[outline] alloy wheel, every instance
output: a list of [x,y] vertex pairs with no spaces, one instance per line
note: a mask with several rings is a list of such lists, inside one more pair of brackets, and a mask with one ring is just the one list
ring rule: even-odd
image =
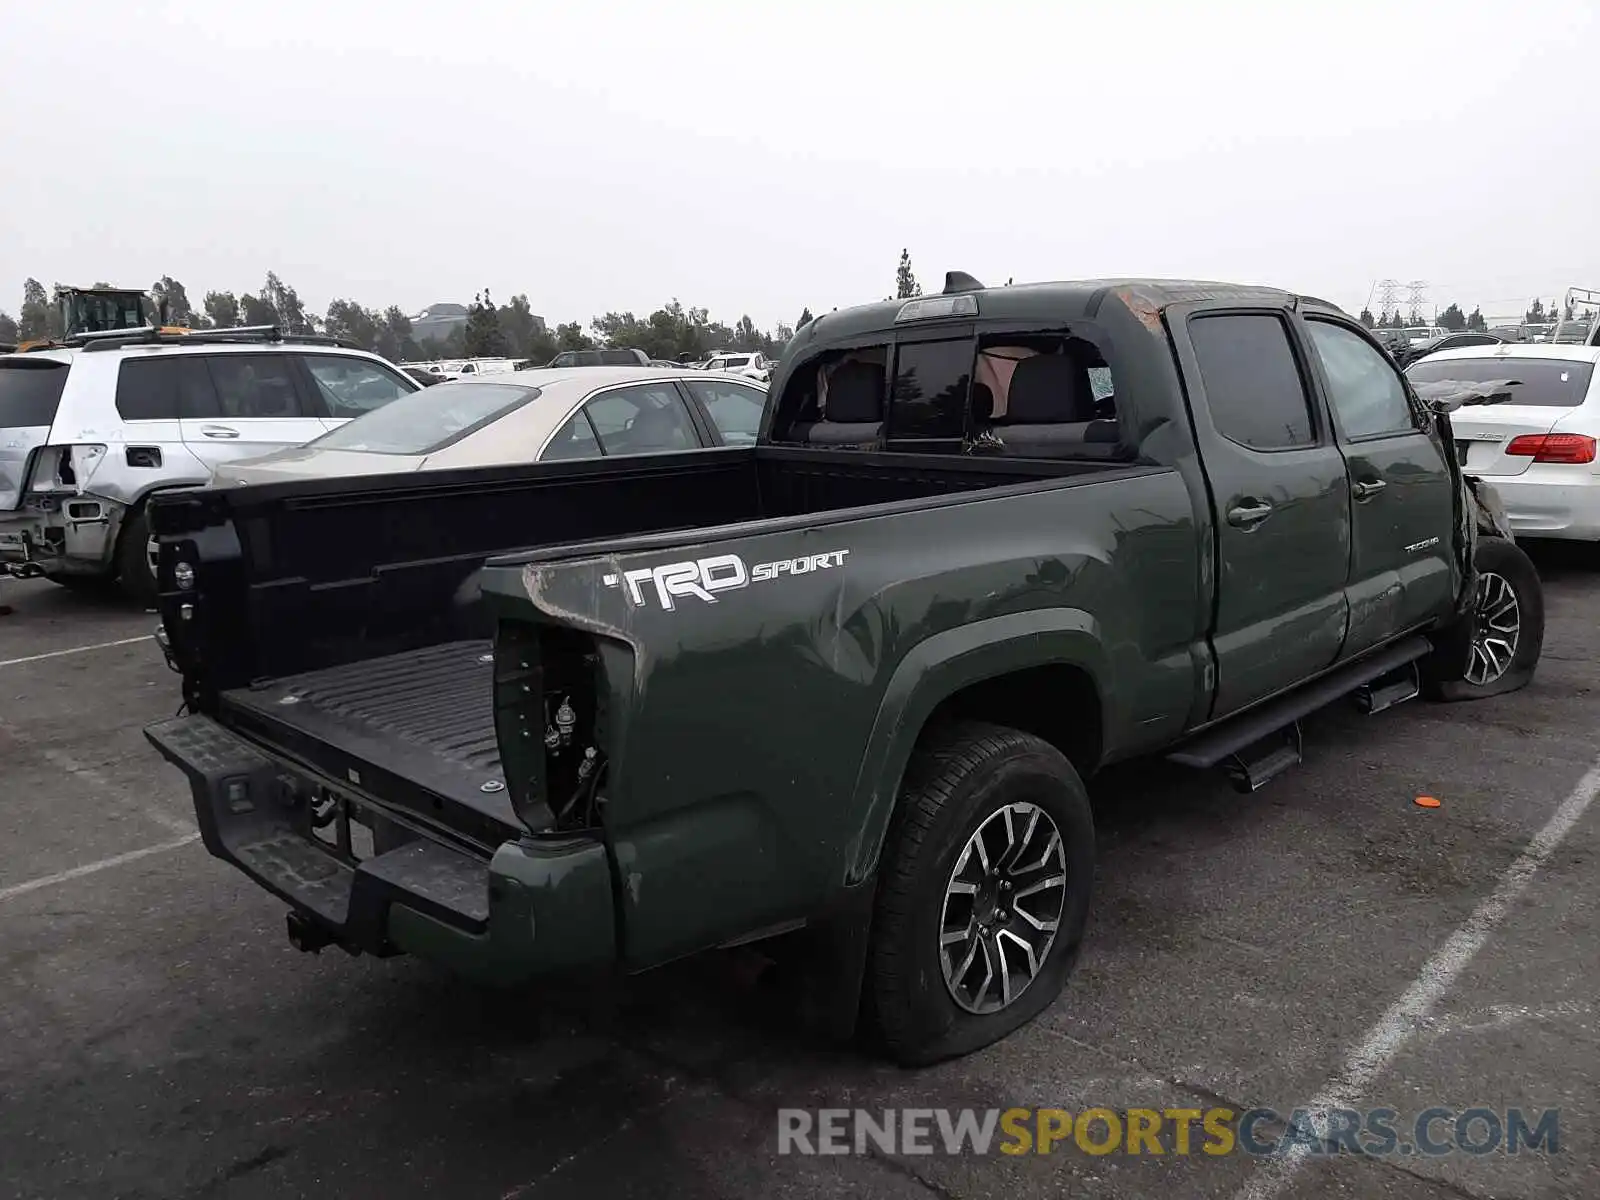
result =
[[1055,820],[1042,808],[1030,802],[1013,802],[998,809],[983,820],[966,843],[956,861],[945,890],[939,931],[939,950],[945,984],[955,1002],[970,1013],[982,1015],[1000,1011],[1014,1002],[1038,975],[1053,944],[1066,903],[1066,869],[1063,842]]
[[1473,634],[1465,680],[1475,686],[1485,686],[1501,679],[1514,660],[1521,635],[1520,606],[1515,590],[1506,578],[1490,571],[1479,576],[1473,622]]

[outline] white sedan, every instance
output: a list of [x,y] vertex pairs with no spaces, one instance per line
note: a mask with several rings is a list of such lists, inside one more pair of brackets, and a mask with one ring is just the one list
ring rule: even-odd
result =
[[1503,501],[1513,533],[1523,537],[1600,541],[1600,372],[1600,347],[1545,343],[1511,344],[1446,350],[1413,363],[1405,372],[1414,383],[1457,381],[1479,384],[1506,380],[1504,388],[1490,400],[1461,407],[1451,417],[1458,455],[1465,471],[1490,483]]
[[754,444],[767,398],[764,386],[747,378],[683,368],[630,367],[548,368],[461,377],[402,397],[302,446],[228,464],[213,480],[220,485],[268,483],[296,478],[374,474],[659,453]]

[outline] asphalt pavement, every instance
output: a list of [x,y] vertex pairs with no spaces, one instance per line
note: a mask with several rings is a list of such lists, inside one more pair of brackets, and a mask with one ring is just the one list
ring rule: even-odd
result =
[[[265,1198],[844,1197],[1427,1197],[1600,1196],[1600,932],[1600,804],[1588,807],[1600,745],[1600,554],[1539,550],[1549,609],[1545,654],[1534,683],[1516,695],[1457,706],[1413,702],[1371,717],[1342,706],[1307,723],[1305,764],[1247,797],[1217,779],[1146,764],[1110,772],[1094,785],[1101,841],[1096,900],[1080,964],[1062,998],[1033,1025],[980,1054],[924,1071],[905,1071],[798,1030],[785,991],[762,985],[746,952],[710,955],[616,984],[505,993],[481,991],[417,962],[299,954],[285,940],[282,906],[202,850],[182,780],[149,749],[140,729],[178,708],[177,682],[148,638],[155,617],[32,582],[1,580],[0,749],[0,1194],[20,1197]],[[1404,1134],[1423,1110],[1559,1111],[1557,1144],[1511,1153],[1203,1153],[1092,1153],[1068,1140],[1049,1154],[779,1153],[779,1109],[1017,1108],[1137,1110],[1271,1109],[1256,1138],[1282,1138],[1296,1108],[1392,1109]]]

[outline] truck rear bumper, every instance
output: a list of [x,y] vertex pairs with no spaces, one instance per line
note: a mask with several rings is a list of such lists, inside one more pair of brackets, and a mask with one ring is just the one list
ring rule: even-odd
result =
[[310,831],[294,786],[305,781],[293,766],[272,757],[207,716],[193,715],[147,726],[146,738],[188,777],[205,846],[290,905],[298,919],[290,926],[322,935],[311,939],[381,956],[408,951],[480,982],[506,984],[611,965],[616,957],[611,877],[604,844],[585,836],[535,837],[503,843],[488,860],[406,828],[403,840],[358,862],[322,844]]

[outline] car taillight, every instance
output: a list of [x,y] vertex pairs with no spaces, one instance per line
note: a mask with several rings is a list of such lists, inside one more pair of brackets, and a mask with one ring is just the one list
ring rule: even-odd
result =
[[1595,437],[1575,434],[1526,434],[1514,438],[1504,450],[1505,455],[1527,456],[1539,463],[1585,464],[1595,462],[1597,445]]

